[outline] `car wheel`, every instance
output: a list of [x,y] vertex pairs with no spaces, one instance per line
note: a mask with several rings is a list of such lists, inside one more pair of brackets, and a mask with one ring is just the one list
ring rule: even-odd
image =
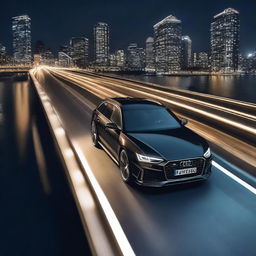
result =
[[130,169],[130,165],[128,156],[125,150],[123,149],[120,153],[119,161],[119,165],[121,173],[122,180],[127,183],[131,183],[132,179],[132,174]]
[[92,139],[94,146],[98,148],[100,147],[99,142],[98,133],[95,121],[93,121],[91,125],[91,133]]

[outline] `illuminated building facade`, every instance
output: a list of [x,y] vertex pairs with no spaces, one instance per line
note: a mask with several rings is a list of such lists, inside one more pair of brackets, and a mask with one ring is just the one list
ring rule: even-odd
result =
[[0,45],[0,64],[5,64],[7,59],[6,52],[6,47],[1,44]]
[[181,46],[182,30],[182,26],[181,21],[171,15],[154,25],[154,36],[155,54],[156,68],[156,72],[160,74],[165,73],[172,73],[181,70]]
[[117,65],[117,61],[116,54],[109,54],[109,65],[112,67],[116,67]]
[[154,72],[155,70],[155,60],[154,43],[154,38],[150,37],[148,37],[146,41],[146,50],[145,48],[146,54],[146,58],[145,71],[150,72]]
[[127,66],[128,70],[133,71],[140,71],[144,70],[145,66],[145,49],[141,48],[138,47],[136,43],[130,43],[127,49]]
[[213,22],[211,24],[211,70],[214,72],[221,72],[225,73],[234,72],[238,70],[239,51],[240,31],[240,23],[239,12],[231,8],[229,8],[214,16]]
[[203,70],[207,70],[209,67],[209,56],[207,52],[199,52],[198,55],[198,59],[197,64],[199,68]]
[[96,65],[107,66],[109,63],[109,28],[108,24],[102,22],[98,22],[94,27],[94,61]]
[[72,58],[74,62],[75,65],[79,67],[84,67],[88,65],[89,46],[88,39],[84,37],[73,37],[70,41],[70,45],[72,48]]
[[125,66],[125,54],[124,50],[117,50],[116,53],[116,63],[117,67],[121,68],[122,70]]
[[67,54],[64,52],[59,51],[58,54],[58,62],[59,66],[64,67],[72,67],[73,65],[73,61],[71,57]]
[[12,24],[13,44],[13,49],[14,61],[18,63],[30,64],[32,59],[31,50],[31,20],[28,15],[23,15],[21,16],[17,16],[12,18]]
[[189,36],[182,36],[182,54],[182,60],[181,65],[183,70],[189,69],[192,65],[192,41]]

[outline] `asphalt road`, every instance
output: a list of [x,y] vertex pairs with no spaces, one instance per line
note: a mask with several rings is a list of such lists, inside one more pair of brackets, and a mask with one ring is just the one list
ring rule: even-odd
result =
[[[256,199],[254,194],[213,166],[213,175],[206,183],[153,190],[144,189],[127,185],[122,182],[118,168],[112,160],[108,157],[104,151],[93,147],[90,136],[90,120],[93,107],[99,100],[102,90],[98,89],[98,95],[83,89],[75,90],[71,84],[63,81],[44,70],[39,70],[36,75],[37,79],[45,88],[56,109],[59,114],[65,128],[74,143],[81,149],[111,205],[136,255],[233,255],[255,255],[256,219]],[[227,163],[226,168],[232,166]]]

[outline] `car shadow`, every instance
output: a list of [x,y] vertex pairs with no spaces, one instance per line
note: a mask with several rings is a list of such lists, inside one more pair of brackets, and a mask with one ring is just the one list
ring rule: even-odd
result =
[[190,183],[182,184],[175,184],[167,186],[161,187],[143,187],[135,183],[129,185],[132,189],[136,190],[139,192],[146,194],[164,194],[176,192],[180,192],[185,190],[189,190],[197,188],[203,188],[207,189],[209,186],[209,181],[207,180],[199,181]]

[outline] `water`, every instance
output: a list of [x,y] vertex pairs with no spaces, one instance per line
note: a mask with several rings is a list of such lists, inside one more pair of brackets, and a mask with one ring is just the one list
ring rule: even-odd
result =
[[181,89],[194,91],[204,93],[225,97],[248,102],[256,103],[256,76],[252,75],[232,76],[183,76],[156,76],[134,75],[124,75],[123,77],[139,80],[147,82],[155,83],[172,88],[176,88]]
[[32,85],[27,82],[15,82],[9,79],[2,81],[0,79],[0,201],[1,205],[0,220],[0,224],[1,228],[0,233],[0,256],[13,255],[39,256],[52,255],[56,256],[69,255],[90,255],[87,242],[85,236],[75,204],[65,177],[65,173],[58,155],[55,150],[54,144],[49,131],[46,121]]

